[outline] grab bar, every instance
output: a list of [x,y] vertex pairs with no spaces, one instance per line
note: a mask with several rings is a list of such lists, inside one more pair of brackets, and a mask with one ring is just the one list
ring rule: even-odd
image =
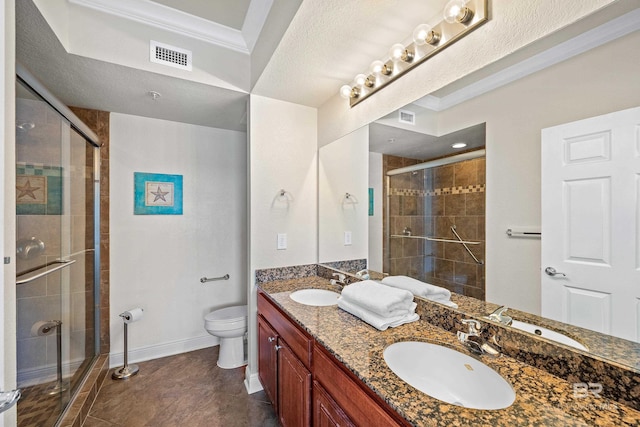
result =
[[483,261],[479,261],[475,255],[474,255],[465,242],[464,242],[456,231],[456,227],[457,226],[453,225],[451,227],[451,231],[454,233],[457,238],[477,264],[483,265],[484,263]]
[[422,236],[404,235],[392,235],[389,237],[398,238],[406,238],[421,239],[431,241],[450,243],[458,243],[476,245],[480,244],[482,242],[466,241],[456,240],[440,238]]
[[201,283],[204,283],[214,281],[227,280],[231,277],[229,276],[231,275],[227,274],[226,275],[218,277],[212,278],[202,277],[200,280]]
[[[69,260],[61,259],[53,261],[42,266],[26,272],[16,277],[16,285],[20,285],[29,283],[35,280],[45,276],[49,274],[62,269],[71,265],[77,261],[75,260]],[[56,265],[55,267],[46,270],[39,273],[35,274],[38,270],[52,266],[52,265]]]

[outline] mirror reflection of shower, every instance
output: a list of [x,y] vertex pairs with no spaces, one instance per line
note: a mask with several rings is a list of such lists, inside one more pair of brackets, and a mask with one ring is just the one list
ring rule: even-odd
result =
[[98,353],[96,292],[98,280],[96,253],[98,219],[96,205],[99,188],[94,179],[99,150],[72,120],[78,120],[72,114],[66,115],[64,106],[51,107],[52,100],[46,100],[32,90],[33,84],[20,73],[16,87],[16,244],[17,380],[22,396],[18,403],[18,426],[54,426],[77,391]]

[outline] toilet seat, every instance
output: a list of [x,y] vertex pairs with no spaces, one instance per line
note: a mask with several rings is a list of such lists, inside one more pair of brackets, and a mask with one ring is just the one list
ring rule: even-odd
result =
[[211,312],[205,316],[205,320],[223,323],[232,321],[236,321],[242,318],[247,318],[247,305],[242,306],[234,306],[228,307],[221,309],[215,310]]

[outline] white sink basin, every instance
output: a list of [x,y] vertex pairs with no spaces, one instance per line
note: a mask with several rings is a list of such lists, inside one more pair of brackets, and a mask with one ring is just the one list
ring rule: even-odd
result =
[[514,328],[540,336],[578,349],[587,351],[588,349],[584,345],[573,339],[563,334],[546,328],[520,321],[514,320],[510,326]]
[[422,342],[400,342],[388,346],[383,353],[385,361],[391,370],[404,381],[419,390],[432,397],[451,404],[475,409],[496,410],[508,407],[515,401],[515,393],[511,385],[496,372],[476,359],[462,353],[440,345]]
[[337,305],[337,301],[341,294],[332,291],[319,289],[302,289],[289,294],[291,299],[299,303],[312,306],[326,306]]

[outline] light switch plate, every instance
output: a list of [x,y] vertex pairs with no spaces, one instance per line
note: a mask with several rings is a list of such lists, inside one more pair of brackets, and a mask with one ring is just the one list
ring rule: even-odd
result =
[[277,236],[277,250],[286,250],[287,248],[287,234],[285,233],[278,233]]
[[344,245],[347,246],[352,245],[352,232],[350,231],[345,231],[344,234]]

